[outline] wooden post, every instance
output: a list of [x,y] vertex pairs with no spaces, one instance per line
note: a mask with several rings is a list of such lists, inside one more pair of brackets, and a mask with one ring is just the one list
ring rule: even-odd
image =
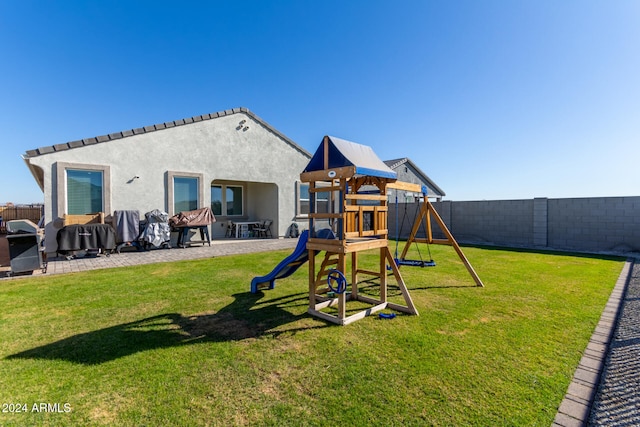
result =
[[[433,243],[432,229],[431,224],[431,216],[427,214],[426,217],[426,228],[427,238],[429,243]],[[425,194],[425,199],[428,203],[428,200]],[[430,203],[429,204],[431,207]]]
[[412,314],[418,315],[418,312],[414,304],[404,281],[389,249],[387,248],[383,248],[384,254],[392,269],[393,273],[401,292],[403,296],[407,307],[398,306],[394,304],[389,307]]
[[[346,288],[344,292],[338,294],[338,317],[342,322],[346,316]],[[345,255],[343,253],[339,254],[338,270],[345,274],[346,270],[346,262]]]
[[[386,251],[388,251],[388,247],[380,248],[379,272],[380,274],[380,302],[387,302],[387,277],[386,268],[387,262]],[[395,262],[392,263],[395,264]]]
[[312,249],[308,249],[309,258],[308,263],[309,261],[309,273],[308,277],[309,283],[309,310],[316,310],[316,290],[315,267],[315,251]]
[[328,136],[324,136],[323,141],[324,162],[323,164],[324,170],[328,170],[329,168],[329,164],[328,166],[329,160],[329,140]]
[[352,282],[351,283],[351,292],[352,298],[357,300],[358,296],[358,252],[352,252],[351,269]]

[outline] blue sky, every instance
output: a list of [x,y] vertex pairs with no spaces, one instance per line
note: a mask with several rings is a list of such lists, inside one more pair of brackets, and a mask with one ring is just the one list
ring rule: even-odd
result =
[[456,1],[315,1],[305,0],[176,2],[160,1],[60,1],[0,0],[0,202],[29,203],[44,199],[20,156],[27,150],[232,108],[244,106],[312,153],[326,133],[371,146],[382,160],[408,156],[446,192],[449,200],[475,200],[640,195],[640,2],[635,0],[605,1],[582,0]]

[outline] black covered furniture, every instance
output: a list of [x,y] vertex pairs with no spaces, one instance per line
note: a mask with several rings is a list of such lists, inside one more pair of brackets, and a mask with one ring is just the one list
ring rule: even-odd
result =
[[57,253],[67,255],[73,252],[83,250],[94,250],[103,251],[107,256],[116,248],[116,236],[115,231],[109,224],[86,224],[69,225],[60,229],[57,234]]

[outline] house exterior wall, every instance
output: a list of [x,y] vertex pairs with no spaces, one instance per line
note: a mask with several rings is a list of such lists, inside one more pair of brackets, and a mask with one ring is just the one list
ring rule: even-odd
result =
[[[294,182],[310,159],[309,154],[287,142],[251,114],[241,112],[216,118],[134,135],[108,141],[29,157],[30,164],[42,168],[44,179],[45,215],[47,220],[46,233],[54,237],[64,212],[64,204],[59,203],[58,195],[63,193],[64,180],[59,180],[59,168],[67,164],[108,167],[109,182],[105,182],[105,212],[110,215],[115,210],[138,210],[141,215],[154,209],[161,209],[173,215],[167,192],[168,181],[172,173],[194,174],[202,177],[200,207],[211,206],[210,186],[212,181],[221,180],[242,183],[244,187],[245,208],[244,217],[254,219],[271,217],[274,221],[272,228],[274,235],[284,235],[295,213],[296,204]],[[220,224],[214,224],[211,232],[215,236],[225,231]],[[55,239],[47,239],[47,252],[55,252]],[[223,224],[225,218],[216,218]]]
[[[430,186],[429,183],[422,180],[421,175],[409,162],[405,162],[391,169],[396,172],[398,181],[414,184],[427,187],[428,197],[432,198],[434,197],[441,198],[441,194],[435,189]],[[413,193],[402,190],[391,189],[387,191],[389,197],[388,199],[391,203],[395,203],[396,195],[399,203],[417,201],[423,195],[420,193]]]

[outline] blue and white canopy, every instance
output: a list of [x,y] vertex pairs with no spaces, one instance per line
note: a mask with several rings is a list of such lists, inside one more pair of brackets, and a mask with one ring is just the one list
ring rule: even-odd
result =
[[350,167],[355,167],[355,175],[368,176],[391,179],[397,179],[397,174],[391,169],[376,155],[371,147],[352,142],[332,136],[325,136],[322,142],[303,172],[303,173]]

